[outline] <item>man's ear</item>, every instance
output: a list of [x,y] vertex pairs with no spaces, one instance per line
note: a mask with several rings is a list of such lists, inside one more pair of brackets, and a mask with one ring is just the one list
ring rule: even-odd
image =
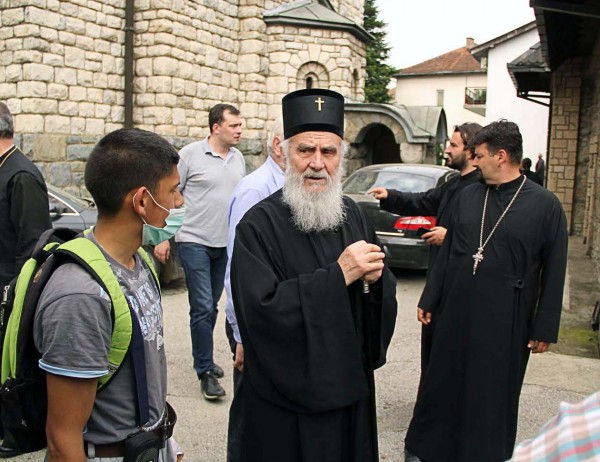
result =
[[149,198],[145,193],[147,189],[144,185],[140,187],[132,190],[126,196],[125,200],[133,204],[133,208],[134,212],[140,216],[145,217],[146,215],[146,207],[148,206],[148,202]]
[[510,163],[511,160],[510,157],[507,152],[503,149],[499,149],[496,154],[496,155],[498,159],[499,163]]
[[281,145],[281,140],[279,136],[275,136],[273,139],[272,148],[275,153],[277,157],[284,158],[284,157]]

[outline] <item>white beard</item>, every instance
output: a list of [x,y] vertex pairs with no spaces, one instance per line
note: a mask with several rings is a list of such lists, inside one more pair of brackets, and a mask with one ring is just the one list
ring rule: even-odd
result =
[[[288,160],[283,189],[283,202],[290,207],[294,224],[302,233],[317,232],[337,229],[345,220],[345,210],[343,204],[343,198],[341,177],[342,167],[341,161],[333,177],[329,176],[325,170],[315,171],[309,168],[302,173],[297,172]],[[326,178],[327,182],[324,191],[316,188],[307,188],[304,184],[304,180],[307,176],[315,178]]]

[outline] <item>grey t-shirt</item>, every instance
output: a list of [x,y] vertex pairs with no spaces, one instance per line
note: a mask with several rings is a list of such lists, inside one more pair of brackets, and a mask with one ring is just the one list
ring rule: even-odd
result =
[[[58,268],[51,277],[40,298],[34,322],[34,338],[36,346],[42,355],[39,365],[45,371],[53,374],[78,378],[99,378],[108,372],[108,354],[112,332],[110,298],[96,281],[76,263],[67,263]],[[147,426],[151,427],[160,421],[165,407],[167,384],[166,360],[163,339],[163,318],[159,292],[150,270],[138,255],[135,256],[135,267],[132,271],[105,255],[130,305],[134,309],[143,333],[150,413],[150,420]],[[137,430],[136,417],[137,398],[133,366],[128,355],[111,382],[97,394],[83,440],[98,444],[114,443],[122,440]],[[93,234],[89,233],[89,238],[94,241]]]
[[207,139],[192,143],[184,147],[180,152],[180,160],[178,164],[178,169],[180,176],[180,189],[185,201],[186,212],[183,224],[176,236],[176,242],[196,243],[211,247],[223,247],[227,246],[229,201],[236,186],[245,174],[245,163],[242,153],[232,146],[224,160],[213,152]]

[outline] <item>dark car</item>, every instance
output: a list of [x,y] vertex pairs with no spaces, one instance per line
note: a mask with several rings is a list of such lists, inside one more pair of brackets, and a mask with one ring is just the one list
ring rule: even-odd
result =
[[81,232],[95,225],[97,221],[97,210],[94,203],[91,199],[83,199],[75,196],[49,184],[47,184],[50,214],[52,222],[54,228],[63,227],[69,228]]
[[[80,198],[66,192],[49,184],[47,184],[48,192],[50,215],[52,222],[53,228],[66,227],[81,232],[97,224],[97,210],[92,199]],[[160,281],[165,284],[183,277],[183,271],[179,259],[177,247],[173,239],[171,241],[171,257],[164,265],[159,263],[154,256],[151,248],[145,246],[148,254],[152,259],[159,274]]]
[[343,186],[344,194],[351,198],[364,210],[371,220],[387,255],[387,264],[391,267],[413,269],[427,269],[429,244],[420,236],[436,225],[435,216],[400,216],[380,209],[379,202],[366,192],[376,187],[384,187],[388,189],[394,189],[404,192],[423,192],[446,183],[451,177],[458,174],[455,170],[440,166],[420,164],[380,164],[362,168],[356,171],[345,181]]

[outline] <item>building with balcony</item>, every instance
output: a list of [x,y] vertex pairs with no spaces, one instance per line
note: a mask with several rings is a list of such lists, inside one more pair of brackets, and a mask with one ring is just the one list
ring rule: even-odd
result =
[[409,106],[432,105],[442,106],[445,112],[450,136],[454,126],[467,121],[484,124],[503,118],[516,122],[520,127],[523,135],[525,155],[536,162],[538,153],[546,153],[548,109],[544,102],[528,100],[518,96],[507,66],[534,46],[540,41],[534,21],[479,45],[471,38],[467,38],[465,46],[418,64],[401,70],[395,75],[396,81],[395,102]]

